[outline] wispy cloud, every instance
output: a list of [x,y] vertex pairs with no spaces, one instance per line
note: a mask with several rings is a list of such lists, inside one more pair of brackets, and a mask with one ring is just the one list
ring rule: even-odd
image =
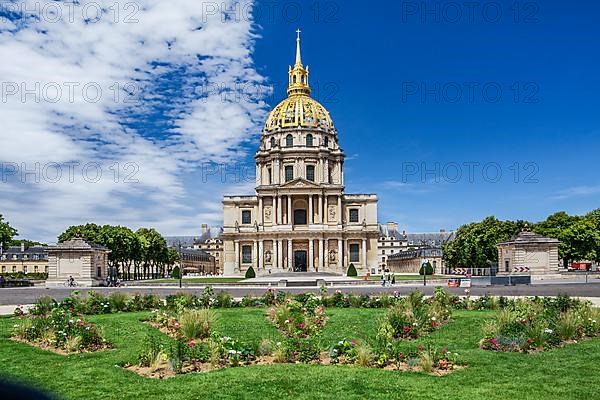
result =
[[[1,210],[23,234],[50,241],[68,225],[92,220],[102,223],[119,223],[133,226],[154,225],[166,234],[194,233],[201,222],[218,222],[214,194],[223,191],[204,183],[202,193],[214,200],[210,206],[198,207],[198,199],[190,198],[188,189],[183,183],[182,173],[197,170],[202,164],[238,161],[247,154],[246,145],[254,138],[267,109],[261,95],[270,94],[264,78],[254,69],[251,54],[255,37],[251,15],[236,19],[226,18],[219,12],[208,12],[204,2],[144,0],[120,3],[111,0],[68,3],[35,0],[12,3],[14,12],[0,24],[0,73],[3,87],[0,111],[0,161],[3,174],[0,180]],[[254,98],[222,95],[229,89],[246,86],[259,87]],[[58,5],[62,14],[53,19],[46,15],[33,15],[36,9],[47,13],[49,4]],[[120,13],[106,12],[89,20],[98,3],[105,11],[118,9]],[[55,163],[60,166],[62,176],[57,180],[52,178],[57,169]],[[234,0],[218,4],[231,9]]]
[[582,186],[578,186],[562,190],[552,197],[552,199],[559,200],[570,199],[570,198],[591,196],[600,194],[600,185],[584,185]]

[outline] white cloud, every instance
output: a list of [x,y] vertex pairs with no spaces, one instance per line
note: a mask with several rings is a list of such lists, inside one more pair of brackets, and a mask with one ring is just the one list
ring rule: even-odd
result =
[[[4,174],[0,180],[1,211],[20,231],[21,235],[50,241],[70,224],[91,221],[137,226],[153,225],[167,234],[194,234],[202,222],[215,223],[220,214],[214,205],[221,190],[208,185],[202,194],[211,199],[210,206],[198,207],[196,199],[189,198],[189,189],[183,182],[182,171],[193,171],[205,163],[234,161],[245,155],[244,147],[259,131],[265,112],[263,98],[270,94],[264,78],[254,70],[251,57],[253,42],[256,38],[251,18],[235,18],[224,21],[219,13],[206,13],[205,2],[182,0],[138,0],[134,2],[82,1],[77,4],[61,3],[61,17],[56,20],[46,12],[58,2],[36,0],[16,2],[15,9],[34,10],[37,3],[43,11],[38,20],[4,21],[0,26],[0,75],[3,87],[0,111],[0,160]],[[31,170],[39,165],[41,179],[37,183],[9,173],[8,165]],[[161,75],[182,67],[181,80],[170,83],[166,89],[181,89],[172,93],[157,84]],[[102,167],[102,176],[96,183],[82,177],[82,167],[98,162]],[[56,183],[44,178],[44,167],[49,163],[61,163],[63,175]],[[254,96],[223,96],[224,88],[255,87]],[[94,23],[81,18],[85,10],[93,17],[98,2],[108,11]],[[151,132],[134,123],[145,119],[155,124],[159,118],[168,123]],[[159,117],[151,115],[157,105],[171,108]],[[69,162],[76,162],[74,179],[67,178]],[[123,181],[132,172],[135,183]],[[126,16],[136,19],[137,23],[125,23]],[[232,0],[221,3],[230,10]]]
[[568,199],[576,197],[582,197],[596,195],[600,194],[600,185],[585,185],[581,186],[578,186],[562,190],[551,198],[558,200]]

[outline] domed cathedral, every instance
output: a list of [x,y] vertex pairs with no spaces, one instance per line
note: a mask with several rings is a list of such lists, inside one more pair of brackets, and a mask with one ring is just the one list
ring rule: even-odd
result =
[[289,81],[286,98],[271,111],[264,127],[259,149],[256,153],[256,196],[225,196],[224,201],[224,274],[229,275],[244,274],[251,265],[258,275],[280,272],[330,272],[345,274],[350,264],[354,265],[361,276],[377,268],[377,245],[378,235],[377,212],[377,196],[373,194],[344,194],[344,153],[340,146],[338,133],[328,112],[320,103],[310,97],[309,68],[302,63],[299,31],[297,31],[295,65],[289,68]]

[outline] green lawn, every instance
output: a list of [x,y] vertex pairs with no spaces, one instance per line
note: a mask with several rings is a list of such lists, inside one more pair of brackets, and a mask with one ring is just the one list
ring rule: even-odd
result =
[[[535,355],[495,353],[479,350],[480,322],[490,316],[491,312],[456,311],[452,322],[427,338],[406,344],[407,349],[429,342],[458,353],[469,367],[444,377],[435,377],[420,373],[398,372],[345,366],[278,365],[232,368],[204,374],[192,374],[161,381],[144,378],[115,366],[126,361],[135,362],[143,341],[151,327],[139,321],[150,313],[130,313],[88,317],[91,321],[102,327],[105,336],[115,344],[115,349],[93,354],[74,355],[65,357],[8,340],[14,320],[0,317],[0,374],[41,386],[71,399],[279,399],[286,398],[309,399],[484,399],[555,400],[574,399],[595,399],[600,391],[600,340],[596,339]],[[322,339],[327,345],[343,338],[360,340],[372,337],[375,332],[375,321],[383,311],[366,309],[328,309],[329,320]],[[281,336],[266,319],[264,309],[217,310],[219,317],[217,328],[221,333],[248,342],[267,337],[275,340]]]
[[[245,278],[237,277],[198,277],[196,278],[186,278],[182,279],[182,284],[199,283],[230,283],[242,281]],[[177,279],[159,279],[155,280],[142,281],[149,283],[170,283],[178,285],[180,281]]]

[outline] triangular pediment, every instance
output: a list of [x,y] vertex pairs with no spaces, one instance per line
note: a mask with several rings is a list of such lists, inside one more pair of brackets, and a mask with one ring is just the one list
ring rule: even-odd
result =
[[321,188],[319,185],[313,182],[303,178],[297,178],[293,180],[281,185],[280,186],[281,189],[291,189],[296,188],[307,189],[305,188],[317,189]]

